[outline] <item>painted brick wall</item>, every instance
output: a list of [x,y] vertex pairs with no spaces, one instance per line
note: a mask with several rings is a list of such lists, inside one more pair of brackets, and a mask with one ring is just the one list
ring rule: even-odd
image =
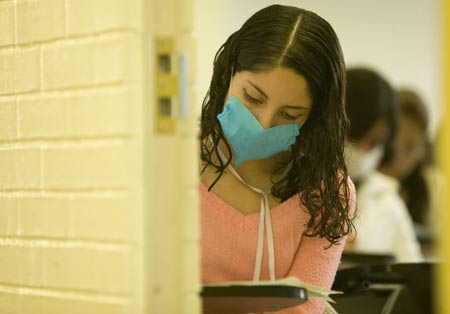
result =
[[141,146],[142,135],[140,117],[142,103],[142,37],[141,0],[0,0],[0,313],[45,314],[77,313],[90,314],[140,313],[137,300],[140,272],[139,243],[141,235],[139,230],[141,175]]
[[[180,67],[184,59],[187,75],[180,80],[186,89],[185,102],[187,108],[174,108],[178,116],[175,135],[155,134],[152,145],[158,149],[153,150],[151,155],[153,167],[151,172],[157,180],[154,184],[152,202],[157,210],[153,211],[149,220],[154,234],[150,260],[152,264],[150,272],[151,282],[151,301],[149,313],[179,314],[201,314],[199,295],[200,287],[199,214],[198,207],[198,170],[197,157],[198,153],[197,130],[199,113],[196,109],[201,98],[196,95],[197,82],[194,75],[197,70],[197,43],[194,31],[194,0],[166,0],[162,1],[153,1],[154,7],[152,18],[155,36],[168,36],[174,39],[176,67]],[[184,101],[180,92],[177,101],[178,106]],[[182,77],[182,71],[176,71],[178,75]]]

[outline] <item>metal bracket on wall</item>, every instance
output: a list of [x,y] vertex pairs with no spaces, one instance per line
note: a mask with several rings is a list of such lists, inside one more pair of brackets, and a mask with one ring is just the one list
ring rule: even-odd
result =
[[155,40],[155,53],[156,63],[154,76],[155,88],[155,132],[158,134],[175,134],[177,126],[177,118],[179,115],[177,103],[179,95],[179,84],[177,60],[177,55],[175,49],[175,41],[173,37],[169,36],[158,36]]

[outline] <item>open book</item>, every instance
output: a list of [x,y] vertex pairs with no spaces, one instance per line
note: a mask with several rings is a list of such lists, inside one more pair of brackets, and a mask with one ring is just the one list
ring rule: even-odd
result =
[[301,281],[295,277],[289,277],[273,281],[236,281],[211,284],[205,284],[202,291],[203,307],[203,312],[208,314],[224,313],[222,314],[231,313],[235,314],[240,313],[248,313],[271,312],[299,305],[310,299],[322,299],[329,302],[334,302],[330,297],[331,294],[342,293],[337,291],[327,290]]

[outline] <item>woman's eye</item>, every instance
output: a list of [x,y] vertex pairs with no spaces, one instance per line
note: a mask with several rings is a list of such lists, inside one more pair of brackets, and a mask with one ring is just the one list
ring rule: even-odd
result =
[[260,100],[253,97],[249,95],[245,89],[244,90],[244,95],[247,101],[248,101],[254,104],[262,104],[262,100],[261,102]]
[[286,119],[290,120],[294,120],[300,117],[301,115],[294,116],[287,113],[288,112],[283,111],[282,114],[282,116]]

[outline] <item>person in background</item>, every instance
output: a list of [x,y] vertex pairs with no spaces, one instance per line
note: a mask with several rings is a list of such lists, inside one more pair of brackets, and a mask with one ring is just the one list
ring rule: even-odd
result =
[[432,208],[432,195],[436,190],[430,190],[429,173],[433,168],[431,144],[427,137],[428,125],[428,112],[424,103],[417,93],[409,89],[400,89],[397,93],[399,102],[400,114],[398,129],[394,137],[392,153],[379,167],[380,172],[396,179],[400,182],[399,193],[406,204],[410,215],[414,223],[416,235],[421,244],[422,251],[428,256],[433,255],[434,227],[430,220],[436,210]]
[[[200,121],[200,144],[199,161],[200,171],[201,249],[202,283],[247,280],[271,280],[294,276],[307,283],[329,289],[334,279],[346,239],[353,226],[351,221],[355,205],[354,186],[348,177],[343,154],[348,124],[345,109],[345,63],[338,39],[330,24],[313,12],[290,6],[274,5],[258,11],[245,22],[242,27],[228,38],[216,54],[211,84],[203,103]],[[278,313],[301,314],[320,314],[327,305],[323,300],[312,299],[301,305]]]
[[372,254],[393,255],[398,262],[416,262],[422,259],[420,247],[415,235],[412,221],[405,203],[399,194],[399,183],[396,179],[377,171],[378,166],[391,158],[398,120],[398,106],[395,92],[389,83],[375,70],[368,68],[349,68],[347,72],[347,110],[351,125],[349,140],[345,154],[350,176],[357,183],[357,202],[356,237],[346,246],[348,251],[364,254]]
[[361,183],[376,170],[382,157],[386,145],[390,145],[396,128],[397,120],[397,107],[394,93],[388,82],[372,69],[361,67],[354,67],[347,70],[347,113],[351,125],[348,138],[348,142],[345,148],[346,160],[349,174],[357,186]]

